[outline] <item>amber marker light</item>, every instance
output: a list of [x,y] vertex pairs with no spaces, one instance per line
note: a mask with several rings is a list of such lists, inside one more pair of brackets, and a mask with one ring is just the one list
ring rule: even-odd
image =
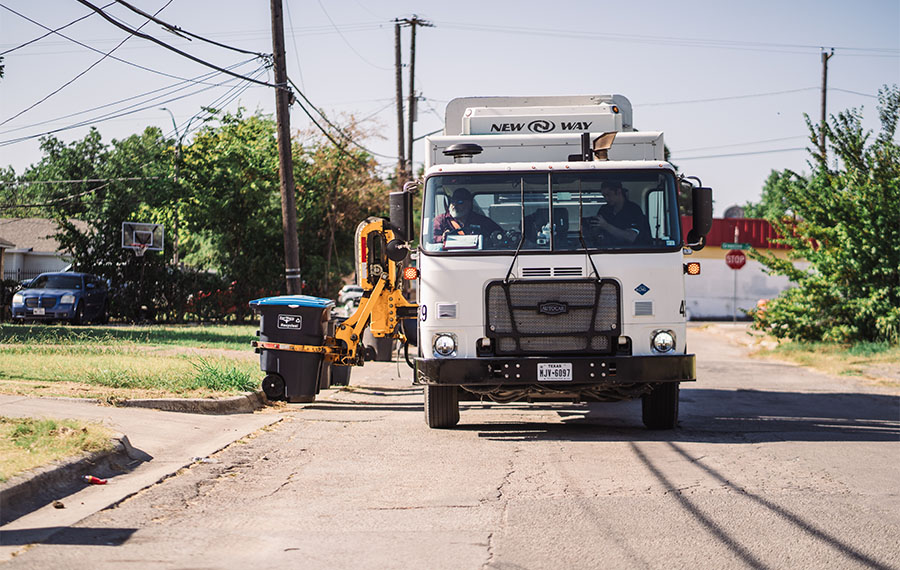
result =
[[701,268],[699,262],[690,262],[684,265],[684,273],[692,276],[701,274]]
[[419,275],[419,270],[414,267],[406,267],[403,271],[403,279],[408,280],[416,280]]

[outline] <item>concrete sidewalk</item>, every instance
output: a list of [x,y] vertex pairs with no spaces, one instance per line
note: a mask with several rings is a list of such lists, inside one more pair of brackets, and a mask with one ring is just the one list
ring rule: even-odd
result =
[[[108,476],[108,485],[87,485],[79,481],[80,471],[70,464],[50,468],[55,479],[70,477],[72,481],[54,481],[65,495],[55,497],[64,507],[54,506],[49,498],[33,497],[39,502],[43,499],[47,504],[0,527],[0,531],[27,530],[34,537],[30,542],[38,542],[60,529],[71,525],[96,512],[113,505],[144,488],[170,476],[199,458],[204,458],[263,427],[281,421],[282,415],[269,410],[252,413],[229,413],[231,404],[225,403],[227,415],[210,415],[206,413],[186,413],[134,407],[122,408],[73,399],[33,398],[0,394],[0,415],[12,417],[43,417],[59,419],[67,418],[101,423],[124,437],[111,466],[97,464],[97,470],[107,470],[99,476]],[[8,559],[22,548],[0,545],[0,561]]]

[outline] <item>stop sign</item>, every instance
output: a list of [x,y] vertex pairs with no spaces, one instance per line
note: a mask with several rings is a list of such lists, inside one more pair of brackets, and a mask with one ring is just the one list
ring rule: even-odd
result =
[[737,270],[744,266],[746,262],[746,257],[742,250],[731,250],[726,254],[725,259],[727,266],[733,269]]

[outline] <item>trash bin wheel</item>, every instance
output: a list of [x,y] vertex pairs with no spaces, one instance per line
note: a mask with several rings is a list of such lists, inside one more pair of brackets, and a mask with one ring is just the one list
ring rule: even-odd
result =
[[284,400],[286,396],[285,389],[285,381],[279,374],[267,374],[262,382],[262,389],[268,399],[274,401]]

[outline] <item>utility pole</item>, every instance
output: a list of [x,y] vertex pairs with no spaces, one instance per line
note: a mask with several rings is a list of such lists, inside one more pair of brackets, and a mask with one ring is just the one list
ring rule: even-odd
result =
[[413,124],[416,119],[417,102],[414,89],[415,67],[416,26],[433,27],[432,23],[428,21],[420,19],[415,15],[410,19],[404,20],[411,28],[410,66],[409,77],[408,120],[408,127],[407,150],[405,159],[408,166],[408,172],[411,179],[415,177],[413,162],[413,145],[414,141],[413,128]]
[[289,107],[292,95],[287,85],[286,64],[283,29],[282,0],[271,0],[274,77],[276,86],[276,112],[277,136],[284,244],[286,290],[287,294],[301,294],[302,285],[296,215],[295,188],[292,162],[290,128]]
[[827,77],[828,61],[834,54],[833,47],[829,53],[825,53],[824,48],[821,54],[822,66],[821,106],[819,142],[820,151],[825,162],[826,154],[825,131],[827,122],[826,109],[827,85]]
[[[174,115],[170,109],[164,107],[159,109],[167,111],[170,115],[177,140],[176,153],[174,169],[174,184],[178,193],[180,165],[182,159],[182,155],[183,141],[188,133],[190,125],[195,117],[192,117],[185,126],[184,132],[179,134],[178,127]],[[177,267],[180,261],[179,252],[179,219],[180,197],[176,201],[173,219],[174,225],[173,232],[174,236],[173,241],[173,265]]]
[[406,178],[405,170],[404,145],[404,130],[402,88],[401,34],[401,20],[395,18],[395,72],[396,94],[396,102],[398,122],[398,187],[402,188]]

